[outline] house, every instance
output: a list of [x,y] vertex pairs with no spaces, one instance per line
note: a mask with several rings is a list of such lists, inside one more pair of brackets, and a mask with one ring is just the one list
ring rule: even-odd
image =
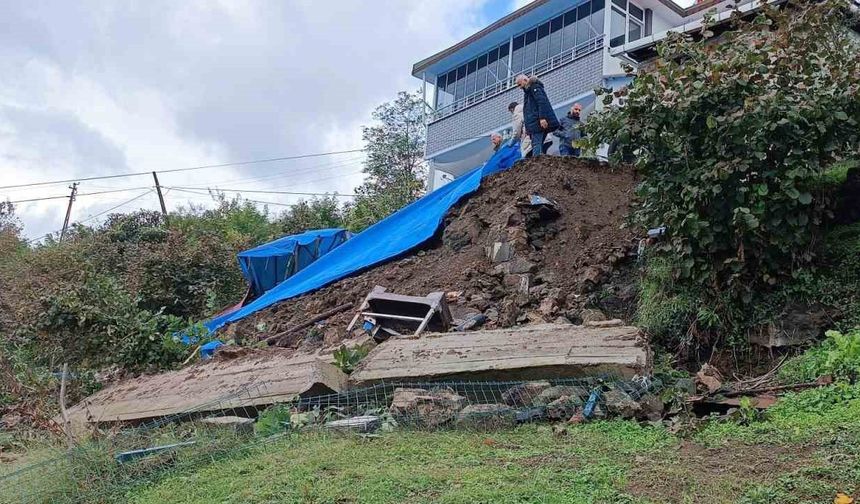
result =
[[414,64],[412,74],[422,80],[425,99],[429,106],[425,119],[427,137],[425,157],[429,165],[428,187],[432,190],[478,166],[490,156],[492,150],[488,138],[494,132],[504,133],[511,127],[511,117],[507,108],[509,103],[522,100],[522,93],[514,84],[514,77],[520,73],[539,76],[557,113],[561,116],[576,102],[582,103],[586,113],[599,107],[593,91],[596,87],[618,88],[631,80],[622,69],[622,63],[644,57],[669,30],[680,31],[700,27],[704,12],[711,10],[726,17],[734,1],[706,0],[684,9],[670,0],[535,0],[456,44]]

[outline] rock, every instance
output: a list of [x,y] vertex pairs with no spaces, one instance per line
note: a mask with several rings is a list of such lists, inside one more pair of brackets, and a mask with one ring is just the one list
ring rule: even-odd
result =
[[552,297],[547,297],[542,300],[539,306],[538,311],[547,318],[555,314],[558,310],[558,304],[556,299]]
[[640,400],[640,417],[649,421],[659,421],[663,418],[664,405],[663,401],[657,396],[653,394],[648,394]]
[[19,425],[23,421],[23,417],[21,415],[14,413],[8,413],[0,417],[0,422],[4,427],[6,429],[12,429]]
[[533,381],[515,385],[502,393],[502,402],[508,405],[516,407],[526,406],[532,404],[533,400],[545,390],[552,386],[548,381]]
[[495,308],[492,308],[492,307],[485,310],[484,313],[489,321],[493,322],[497,322],[500,316],[499,311]]
[[680,378],[675,381],[673,388],[687,395],[694,395],[696,392],[696,386],[693,380],[689,378]]
[[575,386],[554,386],[544,390],[534,398],[531,405],[538,406],[547,406],[554,401],[564,396],[579,398],[581,402],[589,396],[589,391],[583,387]]
[[616,415],[626,419],[633,418],[637,416],[640,412],[641,408],[640,404],[635,401],[626,393],[618,389],[614,389],[604,394],[604,402],[607,412],[611,415]]
[[582,413],[576,413],[568,420],[568,424],[572,425],[576,425],[584,423],[586,420]]
[[500,307],[497,323],[500,327],[505,328],[515,326],[521,313],[518,304],[512,299],[508,298],[503,301]]
[[515,425],[517,420],[517,415],[515,410],[508,405],[500,404],[477,404],[467,406],[461,410],[457,418],[457,425],[470,427],[480,429],[493,429],[511,427]]
[[797,302],[792,302],[787,305],[780,314],[771,323],[763,325],[756,331],[751,331],[749,337],[750,342],[767,348],[793,346],[801,345],[809,341],[815,340],[822,336],[826,328],[830,326],[833,318],[831,314],[824,306],[817,303],[808,304]]
[[244,434],[253,434],[254,428],[254,420],[250,418],[239,417],[235,416],[221,416],[219,417],[212,417],[201,419],[200,422],[204,424],[220,427],[228,428],[237,433]]
[[569,433],[568,432],[565,425],[563,424],[553,424],[552,429],[553,435],[557,437],[565,436]]
[[370,415],[364,415],[340,420],[332,421],[325,424],[325,427],[335,430],[350,431],[354,431],[362,433],[368,433],[377,430],[381,425],[381,417]]
[[558,324],[572,324],[572,322],[567,318],[563,316],[560,316],[555,319],[554,319],[553,323]]
[[390,413],[404,423],[415,425],[421,425],[429,427],[436,427],[454,420],[459,412],[466,405],[466,398],[457,394],[451,389],[447,388],[430,390],[405,388],[399,388],[394,391],[391,405],[389,409]]
[[608,320],[606,316],[601,310],[595,309],[584,309],[580,311],[579,316],[583,324],[587,324],[593,322],[603,321]]
[[696,375],[696,383],[707,389],[708,393],[712,394],[721,388],[722,384],[722,377],[718,370],[708,364],[704,364],[701,369]]
[[578,396],[563,396],[548,404],[546,412],[548,418],[555,420],[564,420],[568,419],[581,409],[583,402]]
[[497,265],[494,269],[497,273],[510,274],[525,274],[534,272],[537,268],[536,264],[520,257],[516,257],[511,260]]
[[488,256],[491,262],[498,263],[509,261],[513,258],[514,254],[513,248],[511,246],[508,242],[502,242],[498,241],[492,243],[490,247],[488,247]]
[[604,276],[604,273],[598,268],[594,266],[587,266],[583,271],[580,277],[582,282],[588,282],[593,285],[598,285]]
[[625,325],[624,321],[619,319],[610,319],[612,320],[594,321],[590,321],[583,324],[588,327],[620,327]]

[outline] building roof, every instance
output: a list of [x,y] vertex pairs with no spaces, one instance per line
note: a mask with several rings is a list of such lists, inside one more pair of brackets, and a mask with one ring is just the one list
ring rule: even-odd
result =
[[[534,0],[529,3],[461,41],[437,53],[414,64],[412,72],[412,76],[418,76],[430,66],[478,41],[489,34],[502,28],[525,15],[550,2],[552,0]],[[718,4],[726,0],[705,0],[687,8],[682,7],[671,0],[657,0],[675,13],[682,17],[687,17]]]

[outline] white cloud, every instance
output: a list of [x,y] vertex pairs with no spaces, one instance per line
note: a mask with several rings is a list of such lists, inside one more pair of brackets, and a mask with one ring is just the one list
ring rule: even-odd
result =
[[[360,147],[360,125],[369,122],[371,109],[400,90],[417,88],[418,82],[409,75],[413,63],[470,34],[490,20],[480,18],[484,0],[337,2],[321,3],[310,0],[286,2],[191,1],[83,2],[8,0],[0,5],[0,156],[0,185],[192,166]],[[360,179],[360,156],[348,155],[241,167],[163,174],[161,184],[176,186],[216,185],[249,189],[349,192]],[[58,228],[63,221],[64,199],[18,205],[27,235],[33,237]],[[130,192],[79,198],[72,219],[86,218],[139,194]],[[0,191],[0,198],[15,200],[67,193],[66,184],[47,187]],[[148,177],[83,182],[80,192],[151,184]],[[173,191],[166,196],[171,207],[195,197]],[[155,196],[147,196],[128,207],[158,208]],[[294,197],[269,195],[257,199],[284,202],[295,201]]]

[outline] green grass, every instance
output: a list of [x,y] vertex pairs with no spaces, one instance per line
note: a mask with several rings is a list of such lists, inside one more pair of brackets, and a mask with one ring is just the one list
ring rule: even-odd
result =
[[[43,502],[62,503],[83,502],[148,504],[165,503],[491,503],[721,503],[740,502],[750,504],[831,502],[836,491],[858,494],[860,486],[860,385],[838,384],[786,396],[765,418],[747,425],[712,420],[687,438],[673,435],[664,428],[617,420],[568,427],[561,436],[548,424],[536,424],[500,431],[400,431],[369,438],[309,431],[234,450],[204,452],[201,448],[118,468],[107,454],[95,452],[90,458],[76,459],[74,471],[67,463],[33,473],[30,485],[57,487]],[[10,496],[0,480],[0,502],[30,502]]]
[[855,492],[860,478],[860,387],[841,385],[791,395],[763,420],[747,426],[713,421],[691,439],[680,439],[660,427],[650,427],[624,421],[603,422],[567,428],[566,435],[556,436],[548,425],[532,425],[499,432],[400,432],[369,439],[318,434],[303,434],[262,447],[259,451],[203,467],[190,473],[176,475],[126,494],[128,502],[139,504],[172,503],[266,503],[270,502],[355,503],[514,503],[781,502],[820,502],[831,500],[837,490]]

